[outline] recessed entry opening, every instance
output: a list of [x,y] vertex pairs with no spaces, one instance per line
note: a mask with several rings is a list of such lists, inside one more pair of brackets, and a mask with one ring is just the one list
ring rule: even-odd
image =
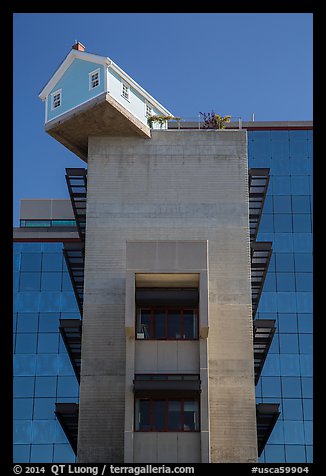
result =
[[179,274],[172,274],[168,273],[156,274],[150,274],[138,273],[135,278],[136,280],[135,294],[136,308],[136,338],[140,340],[198,340],[199,314],[199,273]]

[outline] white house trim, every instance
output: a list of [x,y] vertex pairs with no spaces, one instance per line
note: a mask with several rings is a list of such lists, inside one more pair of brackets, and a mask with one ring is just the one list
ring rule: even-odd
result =
[[156,100],[135,81],[117,65],[110,60],[111,62],[109,67],[120,76],[122,80],[126,82],[126,84],[130,86],[142,96],[157,109],[165,115],[174,115],[170,112]]
[[39,95],[39,99],[44,99],[51,91],[55,86],[72,63],[75,58],[81,59],[95,63],[104,65],[108,64],[107,58],[97,55],[81,52],[75,50],[71,50],[59,67],[51,78],[41,91]]
[[[60,65],[54,74],[41,91],[39,95],[39,99],[45,100],[48,95],[56,85],[75,58],[80,59],[104,66],[104,75],[107,65],[109,67],[120,76],[121,80],[123,81],[142,96],[155,108],[165,115],[173,115],[148,93],[135,81],[108,57],[82,52],[72,49]],[[107,83],[107,78],[105,76],[105,82]],[[107,92],[107,84],[106,85],[105,89]]]

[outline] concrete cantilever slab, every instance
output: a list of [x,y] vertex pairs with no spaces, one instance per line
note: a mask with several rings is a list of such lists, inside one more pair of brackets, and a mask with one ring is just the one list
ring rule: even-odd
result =
[[45,131],[79,157],[86,162],[88,157],[88,136],[105,136],[128,137],[139,136],[145,138],[151,138],[150,128],[138,119],[130,112],[107,93],[103,93],[95,98],[81,105],[51,121],[45,125]]

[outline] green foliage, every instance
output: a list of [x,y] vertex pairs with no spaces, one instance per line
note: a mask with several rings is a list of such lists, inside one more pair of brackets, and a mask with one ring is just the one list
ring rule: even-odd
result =
[[147,118],[147,123],[149,127],[153,127],[152,126],[153,123],[157,123],[161,126],[159,127],[162,128],[164,124],[165,124],[167,120],[179,120],[182,118],[172,116],[170,115],[165,116],[163,115],[152,115]]

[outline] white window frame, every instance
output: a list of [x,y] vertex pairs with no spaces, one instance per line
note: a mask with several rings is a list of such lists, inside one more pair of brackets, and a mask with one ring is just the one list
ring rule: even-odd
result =
[[[121,94],[123,98],[129,102],[130,102],[130,86],[124,82],[121,82]],[[127,98],[124,94],[124,88],[126,88],[127,92]]]
[[[97,69],[89,73],[89,90],[93,90],[100,86],[100,68]],[[95,86],[92,85],[92,75],[96,74],[97,72],[98,76],[98,84]]]
[[[147,118],[151,116],[152,114],[153,116],[153,108],[151,104],[147,102],[145,102],[145,117]],[[148,115],[148,109],[150,109],[150,113]]]
[[[62,106],[62,89],[59,89],[52,93],[51,94],[51,111],[56,110]],[[57,95],[59,95],[60,99],[60,104],[58,106],[54,106],[54,97]]]

